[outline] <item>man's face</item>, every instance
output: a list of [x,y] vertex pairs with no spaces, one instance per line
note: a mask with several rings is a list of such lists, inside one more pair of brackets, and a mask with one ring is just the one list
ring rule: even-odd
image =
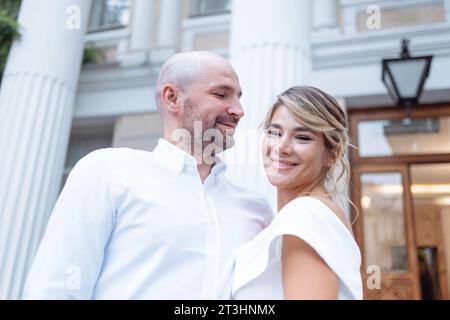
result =
[[202,137],[202,146],[205,147],[213,142],[216,146],[216,153],[231,147],[234,143],[233,135],[236,127],[240,119],[244,114],[240,101],[241,89],[238,78],[231,66],[225,63],[209,63],[201,68],[203,69],[198,76],[188,84],[184,91],[184,102],[182,118],[182,127],[186,128],[192,135],[193,140]]

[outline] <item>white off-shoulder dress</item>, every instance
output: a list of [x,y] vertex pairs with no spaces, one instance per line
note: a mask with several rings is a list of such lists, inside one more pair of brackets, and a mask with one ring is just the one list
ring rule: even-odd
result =
[[322,258],[338,277],[339,283],[338,299],[362,299],[363,294],[360,270],[361,258],[360,251],[350,231],[329,207],[316,198],[304,196],[287,203],[276,215],[271,224],[254,238],[242,246],[237,253],[235,263],[235,270],[232,288],[233,299],[284,299],[283,289],[281,259],[283,235],[294,235],[308,243]]

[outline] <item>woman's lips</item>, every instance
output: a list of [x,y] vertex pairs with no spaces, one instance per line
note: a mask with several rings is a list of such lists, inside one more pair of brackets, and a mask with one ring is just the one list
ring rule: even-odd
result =
[[271,158],[271,166],[276,169],[289,169],[294,167],[298,165],[297,163],[287,161],[283,160],[275,160]]

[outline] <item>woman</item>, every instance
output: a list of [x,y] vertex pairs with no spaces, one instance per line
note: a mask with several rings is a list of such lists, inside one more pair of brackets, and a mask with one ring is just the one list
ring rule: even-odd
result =
[[263,143],[264,165],[268,179],[277,189],[278,212],[270,225],[253,239],[241,247],[236,257],[233,298],[241,299],[362,299],[362,287],[360,271],[360,252],[343,211],[332,199],[341,180],[348,184],[349,167],[346,155],[349,142],[348,131],[344,113],[334,98],[316,88],[310,87],[293,87],[281,94],[269,111],[263,125],[265,132]]

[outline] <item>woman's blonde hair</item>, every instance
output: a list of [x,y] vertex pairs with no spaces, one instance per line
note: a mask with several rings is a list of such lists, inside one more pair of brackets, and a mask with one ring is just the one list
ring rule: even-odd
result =
[[[337,101],[330,95],[317,88],[309,86],[294,86],[279,95],[276,101],[270,108],[262,125],[263,129],[267,129],[270,125],[271,121],[276,110],[281,106],[287,107],[294,116],[296,120],[309,129],[315,132],[323,134],[326,148],[333,157],[333,162],[327,173],[324,181],[327,192],[331,195],[335,195],[340,185],[346,192],[350,181],[350,166],[348,158],[348,151],[349,147],[353,147],[350,143],[349,131],[345,114]],[[346,199],[356,210],[358,215],[358,209],[347,196]]]

